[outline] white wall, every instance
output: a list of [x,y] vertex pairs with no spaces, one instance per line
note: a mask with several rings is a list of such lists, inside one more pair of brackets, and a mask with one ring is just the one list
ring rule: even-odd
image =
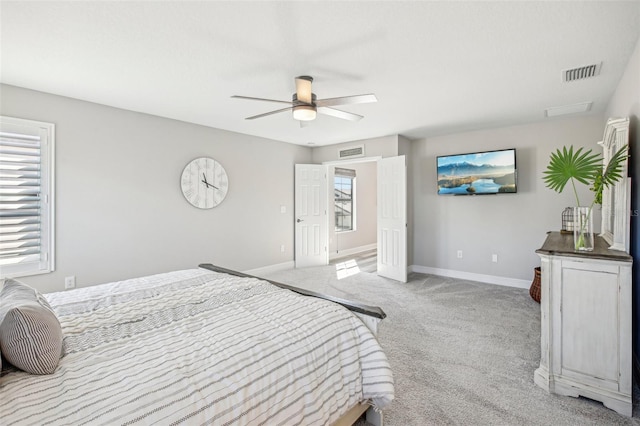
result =
[[[564,208],[576,204],[569,187],[561,195],[545,187],[542,178],[551,152],[564,145],[586,146],[598,153],[604,126],[600,115],[552,120],[535,124],[500,128],[442,136],[413,141],[411,161],[412,171],[412,195],[414,207],[413,260],[414,270],[429,269],[446,273],[453,271],[492,277],[521,280],[520,284],[532,281],[534,267],[539,265],[539,259],[535,252],[542,244],[548,231],[558,231],[561,226],[561,213]],[[508,148],[516,148],[518,175],[518,193],[483,196],[437,196],[436,156]],[[585,186],[580,190],[583,201],[590,201],[590,192]],[[457,250],[463,250],[463,259],[456,258]],[[498,263],[492,263],[492,254],[498,254]],[[599,215],[593,220],[599,229]]]
[[[1,115],[51,122],[56,125],[56,272],[23,279],[43,292],[62,290],[65,276],[75,275],[78,287],[195,266],[205,261],[234,269],[243,270],[293,262],[293,171],[295,163],[310,163],[310,148],[215,129],[109,107],[10,86],[1,85]],[[221,206],[208,210],[200,210],[187,203],[180,190],[180,174],[188,161],[200,156],[210,156],[220,161],[227,171],[230,181],[229,193]],[[286,214],[280,213],[280,206],[286,206]],[[280,245],[285,245],[285,253],[280,252]]]
[[[623,117],[630,116],[637,121],[640,116],[640,39],[639,39],[622,77],[607,107],[606,118],[613,117]],[[639,136],[636,131],[635,136],[637,142]],[[637,130],[636,126],[633,130]]]

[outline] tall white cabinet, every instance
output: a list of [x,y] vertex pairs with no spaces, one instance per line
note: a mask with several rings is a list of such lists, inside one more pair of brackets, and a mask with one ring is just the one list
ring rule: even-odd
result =
[[632,258],[626,252],[609,249],[609,244],[601,237],[596,237],[594,252],[576,252],[573,248],[573,236],[551,231],[542,247],[536,251],[541,259],[541,356],[540,367],[535,371],[534,380],[537,385],[552,393],[576,397],[582,396],[603,402],[606,406],[626,416],[632,415],[632,301],[631,276]]

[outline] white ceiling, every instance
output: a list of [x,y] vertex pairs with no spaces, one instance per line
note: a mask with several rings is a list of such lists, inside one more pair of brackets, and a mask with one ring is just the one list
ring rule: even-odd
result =
[[[640,36],[640,1],[434,2],[401,1],[287,2],[153,1],[131,2],[14,2],[2,1],[0,6],[1,32],[1,82],[13,85],[218,128],[298,144],[323,145],[400,133],[412,139],[445,133],[545,120],[544,108],[593,101],[592,113],[603,113]],[[252,121],[243,118],[283,107],[279,104],[232,99],[231,94],[288,100],[295,91],[294,76],[313,75],[313,90],[318,99],[375,92],[379,102],[341,107],[366,117],[357,123],[323,115],[303,129],[287,112]],[[601,75],[582,81],[562,83],[561,71],[602,61]]]

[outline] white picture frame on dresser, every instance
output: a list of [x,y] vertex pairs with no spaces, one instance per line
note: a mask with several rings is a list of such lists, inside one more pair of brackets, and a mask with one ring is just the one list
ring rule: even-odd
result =
[[[630,246],[630,180],[627,176],[628,172],[628,158],[622,162],[622,179],[612,186],[604,188],[602,198],[602,211],[601,236],[610,245],[609,249],[623,251],[629,254]],[[623,146],[628,145],[629,133],[629,118],[610,118],[606,124],[602,141],[597,143],[603,148],[603,164],[608,164],[609,159]]]

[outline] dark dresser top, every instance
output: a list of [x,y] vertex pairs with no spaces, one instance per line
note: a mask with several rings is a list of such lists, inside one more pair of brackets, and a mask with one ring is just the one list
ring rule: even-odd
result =
[[551,255],[559,255],[573,257],[619,261],[632,262],[632,257],[624,251],[612,250],[608,249],[609,245],[601,236],[595,236],[594,241],[594,250],[590,252],[576,251],[574,248],[574,239],[573,234],[563,234],[559,232],[549,232],[547,237],[542,247],[535,252],[537,253]]

